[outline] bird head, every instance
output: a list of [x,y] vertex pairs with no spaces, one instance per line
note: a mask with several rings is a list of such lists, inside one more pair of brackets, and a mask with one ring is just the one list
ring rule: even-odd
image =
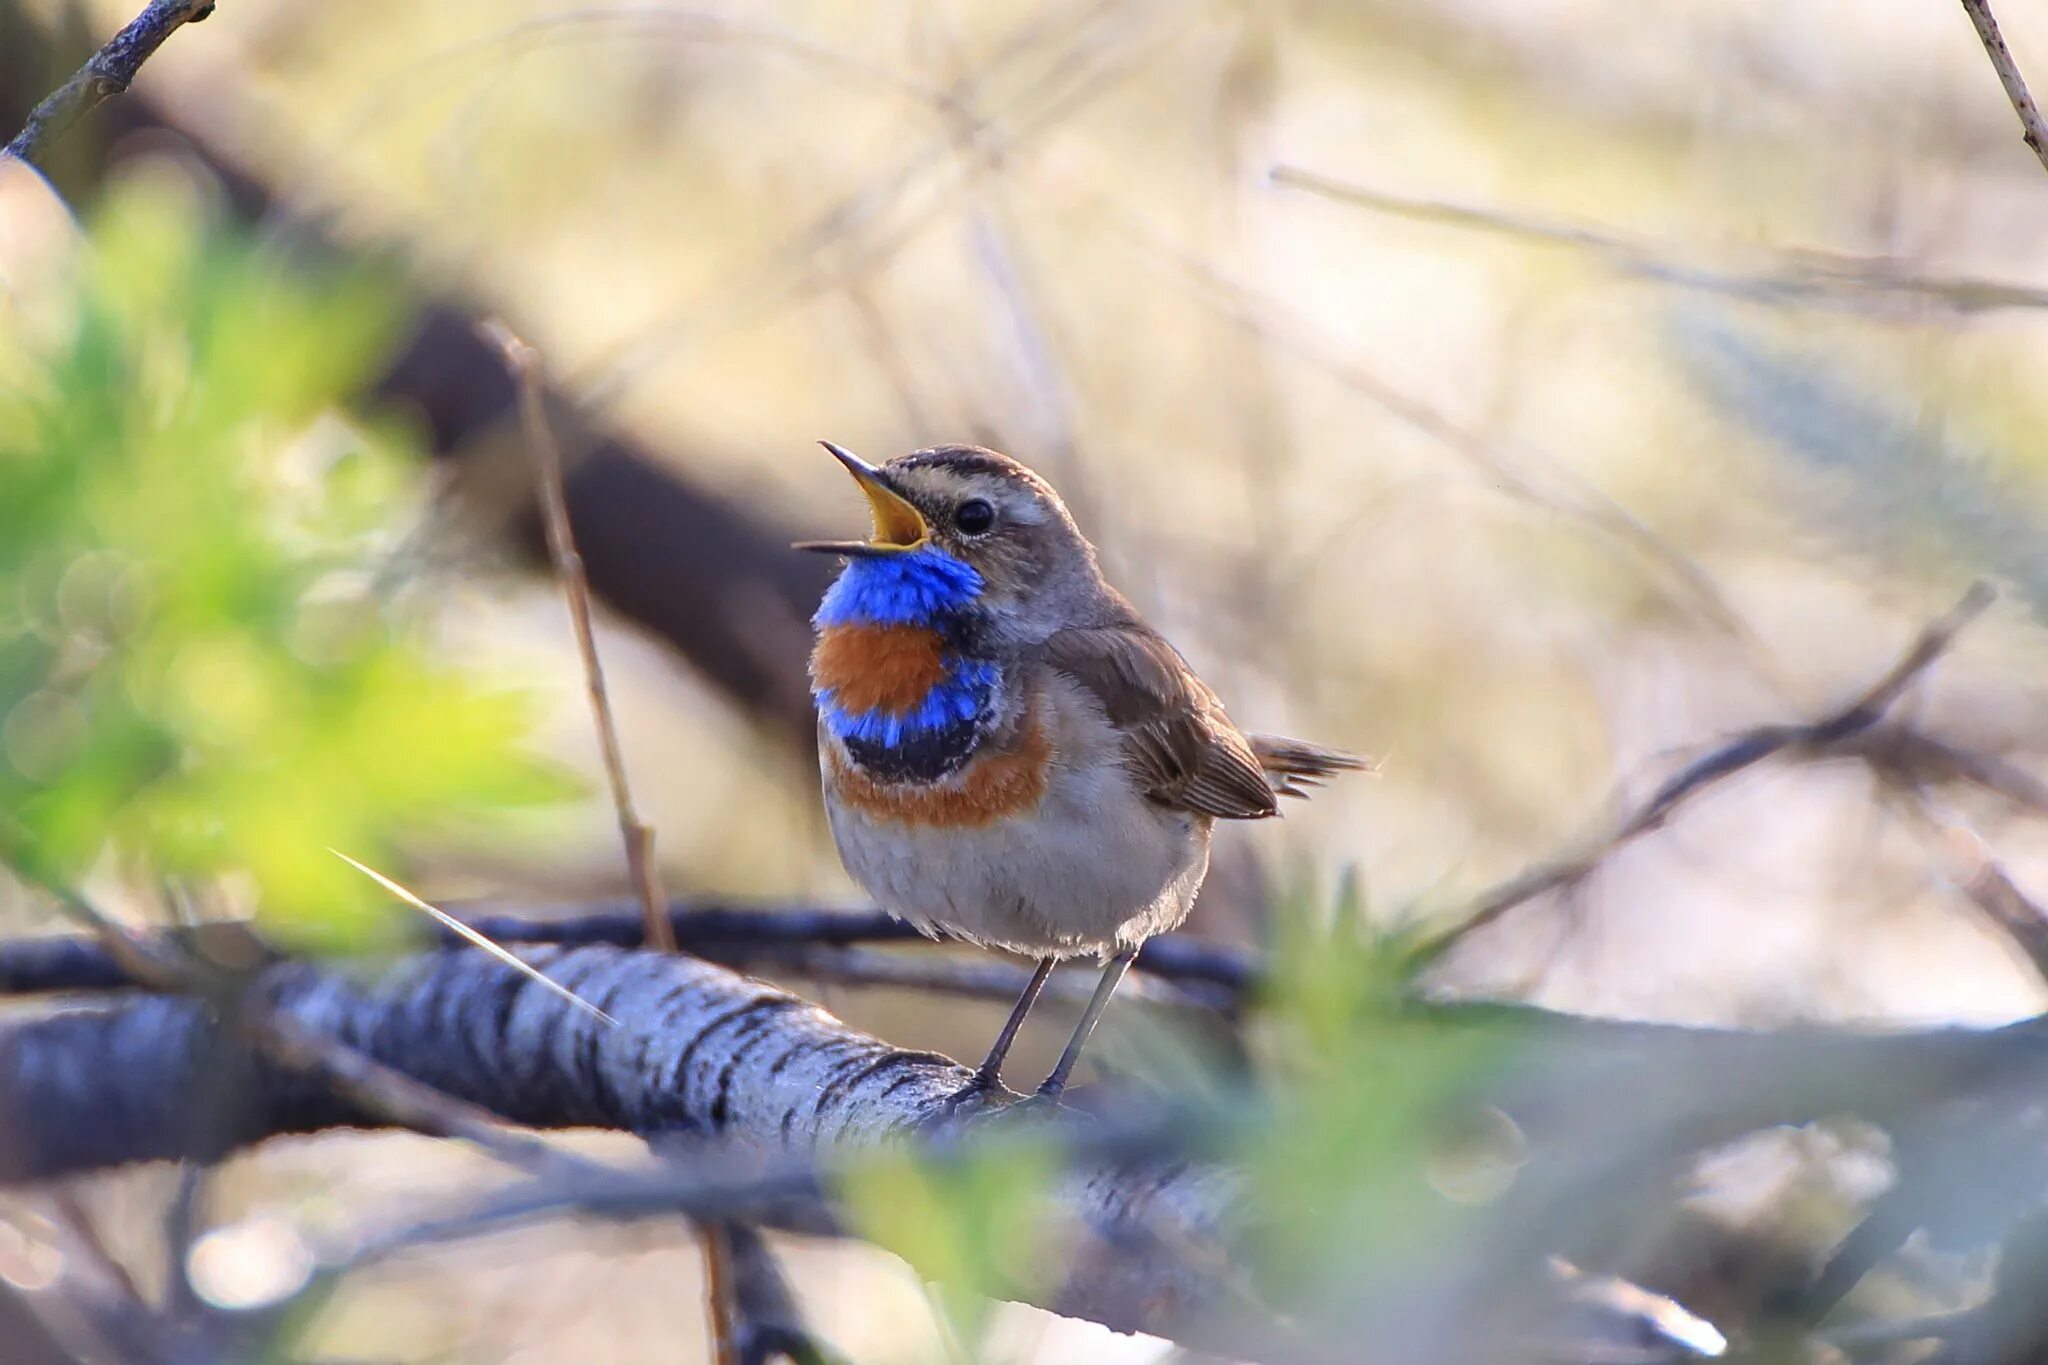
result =
[[[920,451],[875,466],[830,441],[821,443],[850,473],[869,503],[873,533],[865,540],[799,542],[797,548],[841,555],[849,560],[848,580],[900,578],[927,566],[935,579],[952,575],[960,583],[972,582],[974,602],[1029,636],[1043,636],[1065,624],[1063,608],[1100,587],[1094,552],[1077,528],[1058,494],[1039,476],[1009,457],[976,446],[950,445]],[[963,564],[972,575],[957,573]]]

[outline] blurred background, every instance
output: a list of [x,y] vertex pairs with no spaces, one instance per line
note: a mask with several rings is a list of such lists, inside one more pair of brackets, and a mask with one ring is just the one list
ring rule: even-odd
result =
[[[84,211],[113,183],[171,181],[262,241],[379,270],[399,321],[365,373],[368,408],[430,475],[377,550],[430,630],[430,656],[526,693],[543,758],[582,794],[518,816],[519,838],[400,839],[408,884],[435,898],[568,903],[627,893],[565,609],[536,563],[530,484],[503,370],[472,324],[501,315],[544,357],[635,793],[673,894],[793,905],[856,904],[820,816],[802,661],[828,565],[786,551],[789,539],[850,534],[865,513],[816,437],[879,459],[940,441],[979,441],[1018,456],[1059,486],[1117,582],[1223,695],[1239,722],[1373,753],[1378,776],[1336,784],[1276,826],[1228,830],[1192,930],[1258,944],[1275,905],[1353,879],[1388,926],[1452,914],[1503,876],[1599,836],[1688,757],[1744,726],[1815,717],[1861,691],[1973,577],[1994,579],[2001,601],[1907,703],[1915,721],[1977,751],[2032,763],[2047,743],[2048,190],[1963,14],[1950,0],[1461,0],[1275,4],[1052,0],[698,5],[236,0],[165,46],[135,89],[52,150],[50,177]],[[1716,792],[1561,896],[1533,902],[1458,949],[1429,984],[1595,1013],[1706,1023],[2008,1021],[2044,1005],[2041,981],[1957,891],[1942,832],[1974,830],[2020,886],[2048,890],[2048,826],[1958,792],[1908,812],[1859,764],[1771,767]],[[359,1359],[543,1360],[603,1338],[605,1360],[690,1359],[696,1258],[680,1231],[549,1231],[370,1276],[328,1315],[328,1347]],[[481,1162],[412,1138],[329,1137],[238,1160],[214,1192],[223,1294],[275,1262],[278,1224],[480,1176]],[[862,1359],[942,1359],[949,1352],[909,1274],[874,1253],[809,1248],[792,1270],[822,1331]],[[0,104],[9,128],[129,14],[119,5],[0,0]],[[851,1021],[904,1043],[971,1054],[996,1016],[986,1008],[804,987]],[[1138,1360],[1164,1348],[1016,1309],[991,1358]],[[2001,16],[2020,62],[2048,80],[2048,9],[2012,3]],[[138,1171],[90,1189],[107,1207],[161,1200],[169,1174]],[[1063,1032],[1046,1022],[1026,1070]]]

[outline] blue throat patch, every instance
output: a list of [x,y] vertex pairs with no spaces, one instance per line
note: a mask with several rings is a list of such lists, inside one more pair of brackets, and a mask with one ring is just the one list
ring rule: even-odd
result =
[[812,623],[819,627],[858,623],[935,625],[974,606],[984,586],[980,573],[962,560],[928,546],[909,552],[851,559],[825,595]]
[[[972,754],[981,718],[990,710],[1001,675],[997,665],[948,648],[946,674],[906,713],[881,710],[850,712],[838,706],[831,689],[813,689],[821,718],[861,767],[891,780],[932,780],[960,766]],[[928,547],[899,554],[852,559],[826,594],[812,622],[819,628],[860,624],[917,626],[953,636],[975,609],[985,582],[972,566],[940,550]]]

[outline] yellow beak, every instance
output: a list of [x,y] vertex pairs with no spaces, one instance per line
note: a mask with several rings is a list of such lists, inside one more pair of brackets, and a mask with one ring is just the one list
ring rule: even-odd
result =
[[796,549],[856,556],[870,556],[911,551],[923,546],[929,538],[929,526],[920,511],[891,486],[885,473],[837,444],[822,440],[820,444],[845,466],[869,501],[873,524],[872,538],[866,541],[809,541],[795,543]]

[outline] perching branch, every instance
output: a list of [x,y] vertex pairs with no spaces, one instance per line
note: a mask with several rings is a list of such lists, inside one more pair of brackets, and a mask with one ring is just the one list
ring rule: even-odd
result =
[[[619,1021],[612,1028],[491,957],[464,949],[405,958],[364,985],[298,962],[270,966],[255,979],[252,1004],[465,1103],[538,1127],[603,1126],[715,1153],[753,1152],[765,1171],[819,1174],[744,1188],[681,1173],[678,1197],[661,1207],[698,1216],[776,1216],[765,1200],[803,1196],[841,1160],[873,1145],[942,1130],[973,1142],[1001,1113],[949,1130],[944,1122],[968,1070],[940,1056],[894,1049],[793,996],[686,957],[589,947],[528,949],[527,960]],[[1899,1124],[1965,1096],[1980,1108],[1972,1131],[1991,1132],[2031,1102],[2048,1061],[2048,1022],[2032,1020],[2001,1029],[1880,1033],[1816,1029],[1755,1033],[1594,1020],[1516,1007],[1416,1006],[1412,1021],[1446,1039],[1477,1029],[1497,1037],[1513,1063],[1471,1078],[1474,1101],[1495,1104],[1524,1132],[1533,1161],[1495,1212],[1571,1246],[1572,1208],[1630,1178],[1582,1120],[1630,1095],[1630,1141],[1647,1140],[1670,1160],[1765,1127],[1853,1114],[1880,1125]],[[389,1123],[221,1028],[197,1000],[141,995],[102,1007],[14,1021],[0,1031],[0,1180],[23,1181],[154,1158],[213,1158],[277,1134]],[[1057,1188],[1064,1282],[1019,1292],[1057,1312],[1182,1338],[1198,1336],[1206,1311],[1226,1304],[1239,1176],[1189,1158],[1186,1144],[1092,1155],[1082,1132],[1079,1163]],[[574,1174],[532,1192],[560,1212],[589,1207],[623,1176]],[[624,1183],[609,1216],[649,1216],[646,1182]],[[1265,1122],[1258,1100],[1240,1097],[1223,1110],[1231,1123]],[[1541,1253],[1503,1243],[1511,1267],[1534,1275]],[[223,1066],[238,1074],[225,1099],[206,1079]]]
[[109,97],[126,92],[142,66],[174,31],[186,24],[202,21],[213,12],[215,0],[152,0],[145,10],[108,42],[75,75],[31,112],[26,124],[0,153],[39,166],[44,143],[60,134]]
[[[901,1051],[852,1030],[805,1001],[687,957],[594,948],[529,950],[527,959],[619,1021],[611,1028],[495,960],[474,952],[431,953],[403,961],[366,988],[303,964],[279,964],[260,976],[255,997],[266,1010],[456,1098],[534,1127],[597,1126],[630,1131],[655,1141],[724,1141],[796,1157],[820,1158],[919,1133],[951,1112],[947,1101],[969,1080],[969,1070],[935,1054]],[[214,1157],[273,1135],[384,1121],[225,1035],[196,1000],[149,995],[102,1010],[61,1013],[0,1030],[0,1179],[19,1181],[149,1159]],[[1063,1188],[1077,1243],[1068,1284],[1047,1288],[1045,1306],[1131,1330],[1170,1330],[1217,1292],[1205,1275],[1177,1258],[1132,1256],[1133,1241],[1166,1236],[1175,1247],[1209,1245],[1229,1205],[1232,1180],[1212,1168],[1179,1167],[1141,1177],[1108,1168],[1080,1174]],[[247,1084],[205,1114],[203,1077],[224,1055],[236,1058]]]
[[2048,170],[2048,125],[2036,104],[2001,32],[1987,0],[1961,0],[1962,6],[1974,25],[1995,72],[2021,124],[2024,140],[2044,166]]

